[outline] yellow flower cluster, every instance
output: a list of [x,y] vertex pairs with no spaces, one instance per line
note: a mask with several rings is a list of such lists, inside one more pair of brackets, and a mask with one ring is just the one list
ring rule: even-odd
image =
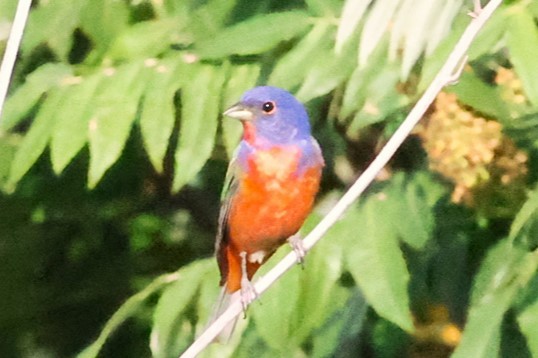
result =
[[508,69],[503,67],[499,67],[496,74],[495,81],[499,88],[501,97],[508,103],[512,104],[511,116],[516,117],[519,113],[519,111],[527,106],[527,100],[523,91],[522,83],[515,73],[513,69]]
[[484,118],[459,104],[455,94],[441,92],[436,100],[434,110],[417,130],[429,159],[431,169],[441,174],[454,183],[455,187],[452,194],[452,200],[478,209],[488,217],[500,217],[508,215],[519,206],[524,197],[524,182],[527,172],[527,155],[516,147],[512,141],[502,133],[502,127],[499,122]]

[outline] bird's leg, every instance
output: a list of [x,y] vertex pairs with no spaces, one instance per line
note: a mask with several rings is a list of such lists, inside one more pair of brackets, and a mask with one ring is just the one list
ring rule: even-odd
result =
[[256,292],[254,287],[248,278],[247,271],[247,254],[244,250],[239,254],[241,258],[241,286],[240,290],[241,298],[241,302],[243,307],[243,311],[246,318],[246,310],[249,304],[253,302],[258,296],[257,292]]
[[304,262],[304,258],[306,254],[306,251],[303,244],[300,234],[297,233],[288,238],[288,241],[291,246],[297,257],[297,263],[302,265],[303,267]]

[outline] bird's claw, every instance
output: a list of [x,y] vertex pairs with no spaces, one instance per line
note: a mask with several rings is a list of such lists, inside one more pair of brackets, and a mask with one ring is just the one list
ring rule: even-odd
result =
[[476,19],[480,14],[482,10],[482,6],[480,0],[474,0],[474,7],[473,11],[470,11],[467,13],[471,18]]
[[241,302],[243,310],[244,316],[246,319],[246,312],[247,308],[252,302],[258,298],[258,294],[250,280],[248,279],[246,267],[247,253],[243,251],[244,252],[240,252],[242,273],[241,280],[241,286],[240,290]]
[[287,240],[295,253],[297,257],[297,263],[302,265],[301,266],[305,265],[304,264],[304,258],[306,255],[306,251],[301,238],[299,234],[296,234],[292,236]]
[[243,309],[244,316],[246,319],[246,314],[247,308],[252,302],[258,298],[258,294],[255,289],[252,283],[245,277],[244,276],[241,280],[241,290],[240,288],[241,301]]

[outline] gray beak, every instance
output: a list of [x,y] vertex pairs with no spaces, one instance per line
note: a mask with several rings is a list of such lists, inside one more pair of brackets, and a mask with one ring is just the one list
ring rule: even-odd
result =
[[239,103],[237,103],[231,107],[226,110],[223,114],[226,116],[240,120],[251,121],[254,117],[254,113],[249,109],[243,105]]

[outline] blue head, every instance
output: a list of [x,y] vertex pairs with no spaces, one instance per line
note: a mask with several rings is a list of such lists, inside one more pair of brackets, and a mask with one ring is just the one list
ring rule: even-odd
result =
[[245,129],[244,139],[248,141],[251,140],[260,141],[277,144],[283,144],[310,138],[310,127],[308,115],[303,105],[290,93],[280,88],[268,86],[260,86],[247,91],[242,97],[240,102],[228,109],[224,114],[230,117],[241,120]]

